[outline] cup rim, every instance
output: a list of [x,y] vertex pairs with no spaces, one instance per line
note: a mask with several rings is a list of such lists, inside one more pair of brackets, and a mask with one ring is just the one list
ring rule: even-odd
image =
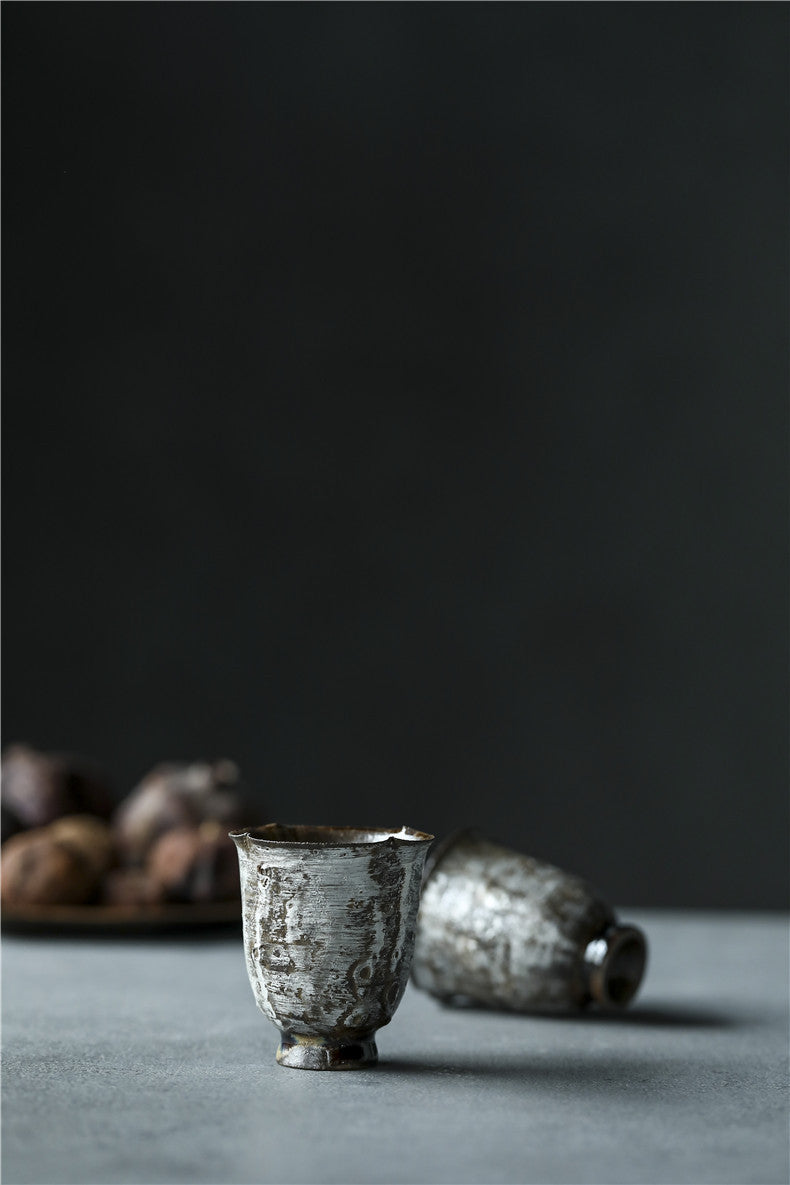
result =
[[[247,839],[260,848],[294,848],[298,849],[319,848],[375,848],[384,843],[395,845],[430,844],[435,838],[432,834],[404,826],[387,828],[354,825],[298,824],[284,824],[275,822],[252,827],[241,827],[229,833],[231,840]],[[276,836],[276,831],[303,833],[304,838],[295,838],[293,834],[285,838]]]

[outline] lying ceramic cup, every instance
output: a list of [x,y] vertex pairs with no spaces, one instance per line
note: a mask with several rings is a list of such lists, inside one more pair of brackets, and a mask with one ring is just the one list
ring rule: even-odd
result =
[[306,1069],[347,1069],[374,1065],[378,1058],[375,1033],[390,1021],[405,991],[411,965],[422,874],[432,836],[409,828],[381,829],[271,824],[230,833],[238,849],[241,877],[245,953],[250,982],[259,1008],[282,1032],[276,1060],[283,1066]]
[[536,1012],[571,1012],[591,1003],[614,1009],[626,1006],[637,992],[646,966],[647,948],[644,933],[635,926],[619,924],[613,910],[581,879],[552,865],[490,841],[472,830],[454,833],[433,850],[423,886],[412,975],[415,984],[447,1003]]

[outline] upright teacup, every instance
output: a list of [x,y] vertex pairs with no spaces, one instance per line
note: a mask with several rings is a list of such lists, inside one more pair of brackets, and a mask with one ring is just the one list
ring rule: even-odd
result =
[[271,824],[231,833],[240,859],[246,966],[259,1009],[282,1031],[276,1060],[283,1066],[307,1069],[347,1069],[372,1065],[378,1060],[375,1032],[391,1020],[405,989],[411,965],[423,866],[433,836],[407,828],[381,829]]

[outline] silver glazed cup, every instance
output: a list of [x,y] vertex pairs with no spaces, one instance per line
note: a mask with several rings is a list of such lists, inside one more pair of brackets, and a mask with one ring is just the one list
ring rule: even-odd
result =
[[432,836],[409,828],[377,829],[271,824],[230,834],[238,849],[241,877],[245,953],[250,982],[259,1008],[282,1032],[276,1060],[283,1066],[306,1069],[349,1069],[377,1063],[376,1031],[390,1021],[405,991],[411,965],[422,874]]
[[647,948],[644,933],[635,926],[618,924],[613,910],[583,880],[556,867],[489,841],[472,830],[453,834],[433,851],[423,887],[412,975],[416,985],[446,1002],[532,1012],[572,1012],[592,1002],[614,1009],[627,1005],[638,989],[646,966]]

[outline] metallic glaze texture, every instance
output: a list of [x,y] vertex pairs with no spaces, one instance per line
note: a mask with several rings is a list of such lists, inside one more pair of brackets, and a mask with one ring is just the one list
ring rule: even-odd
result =
[[432,836],[406,829],[372,829],[298,827],[275,825],[232,834],[238,850],[241,874],[245,954],[250,981],[259,1008],[284,1035],[277,1056],[281,1064],[303,1068],[349,1068],[371,1064],[376,1061],[375,1032],[390,1021],[406,988],[413,951],[422,872]]
[[579,877],[490,841],[470,831],[453,835],[436,851],[423,886],[412,975],[416,985],[444,1001],[523,1011],[573,1011],[594,999],[604,1005],[622,1005],[632,998],[643,975],[646,953],[644,935],[634,927],[618,927],[614,912]]

